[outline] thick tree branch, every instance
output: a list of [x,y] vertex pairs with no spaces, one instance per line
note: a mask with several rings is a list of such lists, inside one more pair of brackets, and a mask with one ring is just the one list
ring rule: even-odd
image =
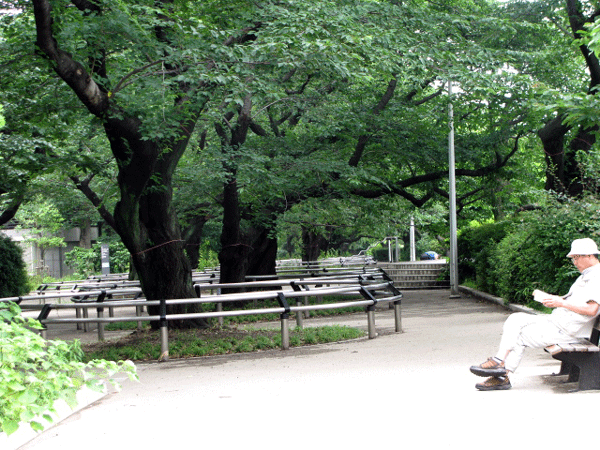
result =
[[4,225],[14,218],[24,199],[24,195],[20,194],[19,196],[13,199],[0,215],[0,226]]
[[[379,115],[388,104],[394,94],[397,84],[397,80],[394,76],[389,82],[385,93],[372,111],[374,115]],[[361,159],[369,139],[370,135],[365,133],[358,137],[358,141],[353,154],[347,164],[351,167],[357,167]]]
[[90,183],[94,175],[92,174],[82,181],[76,176],[70,176],[70,178],[73,182],[78,190],[82,192],[85,196],[96,208],[100,215],[104,220],[113,230],[117,231],[115,221],[113,216],[106,208],[103,201],[100,198],[90,187]]
[[46,0],[33,0],[37,36],[36,40],[37,48],[53,63],[53,67],[57,74],[67,83],[90,112],[99,117],[105,114],[109,105],[108,96],[92,78],[82,65],[74,60],[70,55],[59,48],[52,31],[52,14],[50,2]]
[[[566,0],[567,12],[573,35],[576,40],[580,38],[579,32],[584,31],[586,23],[593,23],[594,19],[594,15],[588,19],[583,15],[582,6],[579,0]],[[590,84],[588,92],[592,94],[592,88],[600,84],[600,63],[595,54],[584,44],[580,44],[580,50],[586,62],[590,75]]]
[[[365,198],[376,198],[391,194],[396,194],[408,200],[415,206],[420,207],[432,197],[434,193],[442,194],[441,190],[435,186],[435,182],[445,178],[449,175],[447,171],[435,171],[426,174],[416,175],[394,183],[370,188],[356,189],[352,190],[352,194]],[[456,177],[483,177],[495,172],[505,166],[518,149],[518,142],[522,134],[520,134],[515,138],[515,142],[510,152],[504,156],[497,152],[496,154],[495,161],[486,166],[474,169],[459,168],[455,170]],[[433,186],[423,197],[419,198],[409,193],[406,189],[414,186],[429,184]],[[475,191],[466,195],[474,195]]]

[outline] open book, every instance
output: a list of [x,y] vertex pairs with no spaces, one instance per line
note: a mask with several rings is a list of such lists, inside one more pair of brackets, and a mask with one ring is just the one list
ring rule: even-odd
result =
[[553,296],[552,295],[540,290],[537,289],[533,291],[533,297],[535,301],[542,302],[546,299],[548,299]]

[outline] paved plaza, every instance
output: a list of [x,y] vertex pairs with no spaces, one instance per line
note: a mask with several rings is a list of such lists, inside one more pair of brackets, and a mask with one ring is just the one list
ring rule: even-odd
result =
[[[549,375],[559,370],[559,363],[541,350],[528,350],[518,372],[511,378],[513,387],[510,391],[478,392],[473,385],[482,379],[469,373],[469,366],[481,362],[496,351],[503,323],[510,312],[504,307],[463,294],[452,299],[448,290],[423,291],[405,291],[402,306],[403,334],[394,333],[393,309],[379,309],[376,315],[378,338],[282,350],[137,364],[140,382],[124,380],[120,391],[108,393],[21,446],[23,450],[117,449],[134,448],[156,449],[207,448],[320,449],[399,448],[405,445],[418,449],[501,449],[518,442],[522,446],[533,445],[537,448],[555,449],[592,443],[594,438],[584,425],[570,423],[587,418],[599,396],[597,391],[568,393],[574,386]],[[366,313],[347,316],[306,320],[305,326],[338,323],[367,329]],[[569,419],[574,411],[578,418]]]

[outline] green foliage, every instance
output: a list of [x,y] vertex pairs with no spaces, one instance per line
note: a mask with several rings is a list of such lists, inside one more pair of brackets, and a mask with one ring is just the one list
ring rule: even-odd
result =
[[56,234],[62,229],[64,220],[58,209],[51,201],[38,197],[35,202],[31,202],[21,206],[16,214],[16,218],[21,227],[25,228],[28,233],[24,241],[35,244],[41,251],[41,255],[40,262],[42,271],[45,271],[45,253],[47,249],[57,247],[62,247],[66,246],[65,238]]
[[35,431],[44,430],[44,423],[51,423],[56,400],[63,400],[72,408],[77,404],[76,395],[81,388],[86,387],[96,390],[102,390],[107,381],[117,385],[112,378],[116,373],[125,372],[133,379],[137,378],[134,365],[130,361],[122,362],[90,360],[86,363],[82,362],[83,354],[78,341],[66,342],[57,340],[47,341],[32,330],[41,328],[41,324],[34,320],[21,317],[18,305],[11,303],[2,303],[0,307],[0,339],[2,343],[0,350],[0,430],[9,435],[16,431],[22,423],[28,423]]
[[[74,269],[76,275],[80,277],[86,277],[93,274],[97,274],[101,273],[101,247],[102,243],[94,243],[90,249],[85,249],[77,246],[65,254],[65,263],[70,267]],[[124,273],[129,271],[130,261],[130,257],[129,253],[123,244],[119,241],[113,241],[109,243],[109,254],[111,273]]]
[[25,264],[22,257],[22,250],[17,244],[7,237],[0,234],[0,298],[5,297],[13,297],[25,294],[30,290]]
[[90,275],[99,273],[101,265],[99,252],[95,248],[87,249],[80,247],[75,247],[70,251],[65,254],[65,264],[73,269],[75,275],[81,278],[84,278]]
[[[460,170],[491,166],[510,154],[517,134],[540,128],[540,115],[528,105],[545,88],[580,84],[570,44],[560,31],[565,19],[560,10],[537,2],[391,2],[384,0],[252,2],[239,1],[170,2],[164,11],[162,3],[109,1],[94,4],[102,13],[86,14],[83,3],[53,2],[55,43],[85,68],[111,110],[97,115],[103,120],[117,116],[139,124],[145,144],[156,143],[165,158],[175,142],[191,142],[174,176],[176,201],[183,224],[193,224],[198,213],[219,217],[224,165],[236,165],[243,219],[260,225],[282,218],[294,224],[285,237],[298,235],[299,224],[318,227],[329,240],[329,248],[343,254],[359,237],[369,235],[373,241],[407,228],[399,203],[415,202],[445,190],[447,114],[448,98],[440,87],[450,77],[458,85],[453,100],[456,113],[456,149]],[[77,98],[31,47],[36,40],[32,8],[24,8],[22,14],[1,18],[0,97],[10,134],[2,134],[0,184],[9,179],[13,193],[19,181],[48,166],[42,156],[68,176],[75,175],[101,197],[99,203],[111,205],[119,196],[115,195],[117,172],[128,164],[116,165],[99,120],[89,121],[89,109],[76,105]],[[530,199],[520,190],[530,186],[534,165],[537,185],[543,183],[543,154],[532,144],[519,150],[526,160],[506,169],[496,177],[459,179],[458,188],[463,214],[485,219],[502,215]],[[215,131],[214,125],[225,122],[231,131],[241,135],[240,106],[247,97],[253,132],[234,152]],[[430,222],[418,246],[444,253],[436,232]],[[350,168],[348,163],[362,137],[367,140],[358,165]],[[134,184],[145,179],[140,170],[119,174],[121,187],[130,175]],[[91,270],[87,255],[73,255],[82,272]],[[391,80],[397,86],[388,104],[379,108]],[[213,266],[214,254],[201,257],[200,267]],[[147,177],[167,172],[159,164],[147,163],[158,170]],[[369,199],[370,208],[356,199],[357,192]],[[193,135],[177,140],[178,132],[190,129]],[[302,254],[290,241],[288,255]],[[147,153],[135,147],[126,149],[133,155]],[[464,197],[478,192],[476,202]],[[311,205],[306,198],[319,198]]]
[[212,249],[209,241],[203,241],[200,246],[199,253],[199,257],[198,270],[201,270],[218,267],[219,263],[218,256],[218,252]]
[[589,237],[600,243],[600,202],[592,197],[577,201],[571,200],[557,201],[541,209],[520,213],[510,220],[477,230],[470,230],[461,235],[459,249],[462,267],[475,273],[476,283],[479,288],[503,298],[508,301],[528,304],[531,300],[531,294],[534,289],[540,289],[552,293],[565,294],[579,273],[566,256],[574,239]]
[[520,221],[511,226],[511,233],[498,246],[496,257],[496,272],[499,279],[499,294],[504,297],[523,302],[530,300],[531,290],[538,289],[559,294],[565,294],[579,272],[566,257],[573,239],[589,237],[598,242],[600,237],[600,205],[596,199],[589,198],[581,201],[570,200],[548,206],[542,210],[525,213]]
[[497,223],[475,224],[461,230],[457,239],[458,255],[458,264],[460,279],[473,279],[481,289],[492,294],[496,292],[496,285],[492,268],[495,249],[498,243],[505,237],[509,222],[499,222]]

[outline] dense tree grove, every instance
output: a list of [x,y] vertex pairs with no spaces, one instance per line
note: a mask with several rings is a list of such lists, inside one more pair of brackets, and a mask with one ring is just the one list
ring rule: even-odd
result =
[[[147,299],[193,297],[191,278],[203,240],[219,252],[222,282],[242,281],[246,275],[274,273],[276,257],[287,251],[311,260],[327,249],[349,249],[354,242],[363,247],[386,236],[403,234],[412,215],[432,242],[444,239],[448,192],[448,106],[454,111],[458,208],[460,223],[494,221],[544,200],[544,189],[573,198],[593,189],[596,121],[590,111],[598,82],[594,4],[576,0],[513,1],[453,0],[446,2],[375,0],[290,0],[258,2],[212,0],[189,2],[174,0],[121,2],[112,0],[19,0],[0,3],[11,11],[1,16],[0,103],[5,123],[0,132],[0,225],[13,219],[20,205],[35,200],[42,191],[64,210],[70,224],[96,221],[115,231],[128,250]],[[448,97],[448,81],[456,87]],[[174,326],[203,326],[186,322]]]

